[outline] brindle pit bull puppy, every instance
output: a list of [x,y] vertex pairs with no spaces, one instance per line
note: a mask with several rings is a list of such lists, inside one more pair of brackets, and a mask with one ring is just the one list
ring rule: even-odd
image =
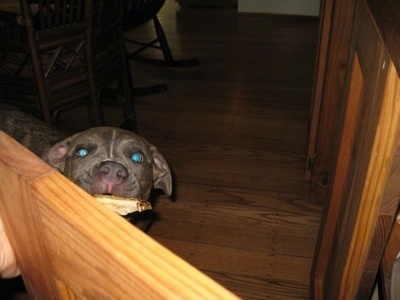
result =
[[[152,189],[162,189],[166,195],[170,196],[172,191],[172,178],[168,164],[156,147],[135,133],[115,127],[96,127],[70,136],[66,133],[53,128],[13,107],[0,104],[0,130],[4,131],[62,173],[73,182],[91,194],[108,194],[123,197],[134,197],[148,200]],[[130,222],[143,229],[148,226],[150,210],[140,213],[133,213],[125,216]]]

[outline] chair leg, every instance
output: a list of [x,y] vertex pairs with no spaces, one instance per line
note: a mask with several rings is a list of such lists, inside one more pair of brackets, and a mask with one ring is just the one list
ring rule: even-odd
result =
[[138,127],[137,123],[136,114],[135,113],[131,113],[119,126],[119,128],[125,129],[131,131],[135,133],[138,133]]
[[101,93],[96,86],[96,85],[93,79],[93,75],[91,73],[89,76],[91,82],[90,87],[90,95],[88,100],[89,102],[87,106],[87,108],[89,113],[89,117],[90,125],[93,126],[101,126],[105,125],[105,120],[104,111],[102,105],[101,97],[102,97]]
[[132,83],[132,78],[131,74],[130,65],[126,55],[125,48],[122,48],[122,55],[124,55],[124,59],[122,65],[121,76],[117,78],[117,82],[119,93],[120,102],[122,107],[124,120],[119,127],[133,132],[138,133],[137,125],[137,121],[135,108],[134,97],[134,89]]
[[138,133],[138,130],[136,114],[132,87],[129,83],[124,80],[117,84],[121,84],[120,90],[122,90],[122,92],[119,96],[123,110],[123,114],[124,120],[119,127],[133,132]]
[[156,35],[157,35],[160,46],[162,52],[167,65],[172,63],[174,60],[164,31],[160,22],[159,21],[157,16],[156,15],[153,19]]
[[103,110],[101,104],[99,107],[99,104],[93,105],[92,103],[90,104],[89,104],[87,108],[89,113],[89,118],[91,126],[104,126],[105,124],[105,119]]
[[[134,40],[128,39],[126,41],[141,45],[143,46],[136,51],[129,54],[129,59],[133,59],[141,62],[158,65],[161,65],[169,67],[192,67],[201,65],[201,62],[197,58],[176,60],[174,59],[171,51],[164,31],[161,24],[156,15],[153,19],[157,39],[154,40],[148,43],[144,43],[138,42]],[[163,54],[164,60],[150,58],[137,55],[148,47],[152,48],[156,48],[161,50]],[[159,46],[154,45],[158,42]]]

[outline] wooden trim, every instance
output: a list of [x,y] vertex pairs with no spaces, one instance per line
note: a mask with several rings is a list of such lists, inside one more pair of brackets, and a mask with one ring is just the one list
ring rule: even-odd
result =
[[[328,276],[328,266],[334,254],[332,248],[337,238],[336,236],[340,209],[342,202],[344,192],[344,188],[346,184],[346,176],[335,176],[332,185],[334,187],[330,193],[330,199],[325,208],[321,223],[321,227],[319,235],[319,240],[313,264],[312,281],[314,284],[313,294],[315,299],[324,299],[325,295],[324,286]],[[347,102],[346,112],[343,122],[343,128],[346,128],[341,135],[340,144],[343,145],[339,150],[337,157],[337,162],[334,174],[347,174],[351,163],[352,141],[354,140],[355,130],[359,116],[355,116],[353,112],[359,112],[362,101],[362,93],[365,83],[361,75],[359,59],[356,54],[352,63],[352,68],[353,80],[350,85],[349,90],[349,97],[353,100]]]
[[313,109],[311,118],[309,143],[308,148],[308,156],[316,154],[315,161],[310,175],[306,171],[306,179],[310,177],[311,183],[310,199],[314,202],[324,203],[327,196],[327,188],[331,180],[334,168],[334,151],[338,138],[338,129],[340,125],[340,118],[341,108],[345,99],[345,79],[350,51],[356,0],[323,0],[321,7],[325,10],[320,20],[322,28],[320,34],[317,67],[315,78],[313,101],[312,105]]
[[[395,150],[398,146],[400,105],[399,99],[400,87],[399,79],[393,64],[391,62],[388,67],[388,75],[376,132],[369,162],[366,179],[363,184],[361,198],[353,231],[348,253],[345,260],[344,269],[339,291],[339,298],[342,299],[351,295],[369,297],[368,286],[361,287],[367,283],[370,287],[373,282],[362,281],[363,273],[370,270],[373,274],[373,280],[375,279],[386,240],[394,218],[394,214],[397,208],[397,197],[395,193],[400,191],[397,187],[390,184],[390,176],[399,171],[399,164],[393,161]],[[390,212],[384,214],[380,213],[386,206],[391,207]],[[371,258],[375,246],[380,248]],[[390,219],[388,223],[382,219],[386,217]],[[374,241],[379,242],[373,245]]]
[[310,108],[310,127],[308,141],[307,161],[306,162],[305,180],[311,180],[311,167],[309,164],[309,159],[314,156],[316,149],[318,126],[321,109],[321,102],[323,91],[326,68],[328,57],[327,55],[328,51],[330,32],[333,4],[333,0],[323,0],[320,5],[321,5],[320,9],[318,45],[317,52],[317,60],[314,77],[314,84],[312,102]]

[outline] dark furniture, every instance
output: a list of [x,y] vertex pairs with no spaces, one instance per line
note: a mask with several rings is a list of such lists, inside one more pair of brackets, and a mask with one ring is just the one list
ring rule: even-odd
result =
[[88,106],[91,125],[98,125],[102,124],[101,108],[90,80],[86,63],[91,54],[88,39],[92,18],[92,1],[77,1],[73,6],[70,0],[59,1],[51,5],[46,5],[47,1],[39,0],[33,4],[26,0],[20,0],[21,14],[1,12],[0,16],[2,23],[0,39],[0,101],[10,103],[25,110],[38,114],[46,122],[50,124],[56,124],[57,116],[60,111],[84,104]]
[[124,0],[20,0],[21,13],[0,12],[1,29],[0,34],[0,101],[10,103],[26,111],[34,113],[50,124],[57,125],[57,115],[62,111],[81,105],[87,105],[91,126],[103,125],[105,122],[102,108],[103,92],[112,81],[117,81],[117,89],[112,92],[119,96],[124,116],[127,121],[124,126],[136,131],[136,121],[133,100],[133,86],[123,38],[122,24]]

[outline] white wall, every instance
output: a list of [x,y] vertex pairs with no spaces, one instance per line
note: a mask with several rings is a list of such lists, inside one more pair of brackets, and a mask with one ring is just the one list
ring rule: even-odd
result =
[[299,15],[310,16],[319,16],[319,10],[320,0],[238,0],[238,11],[241,12],[265,13],[278,14]]

